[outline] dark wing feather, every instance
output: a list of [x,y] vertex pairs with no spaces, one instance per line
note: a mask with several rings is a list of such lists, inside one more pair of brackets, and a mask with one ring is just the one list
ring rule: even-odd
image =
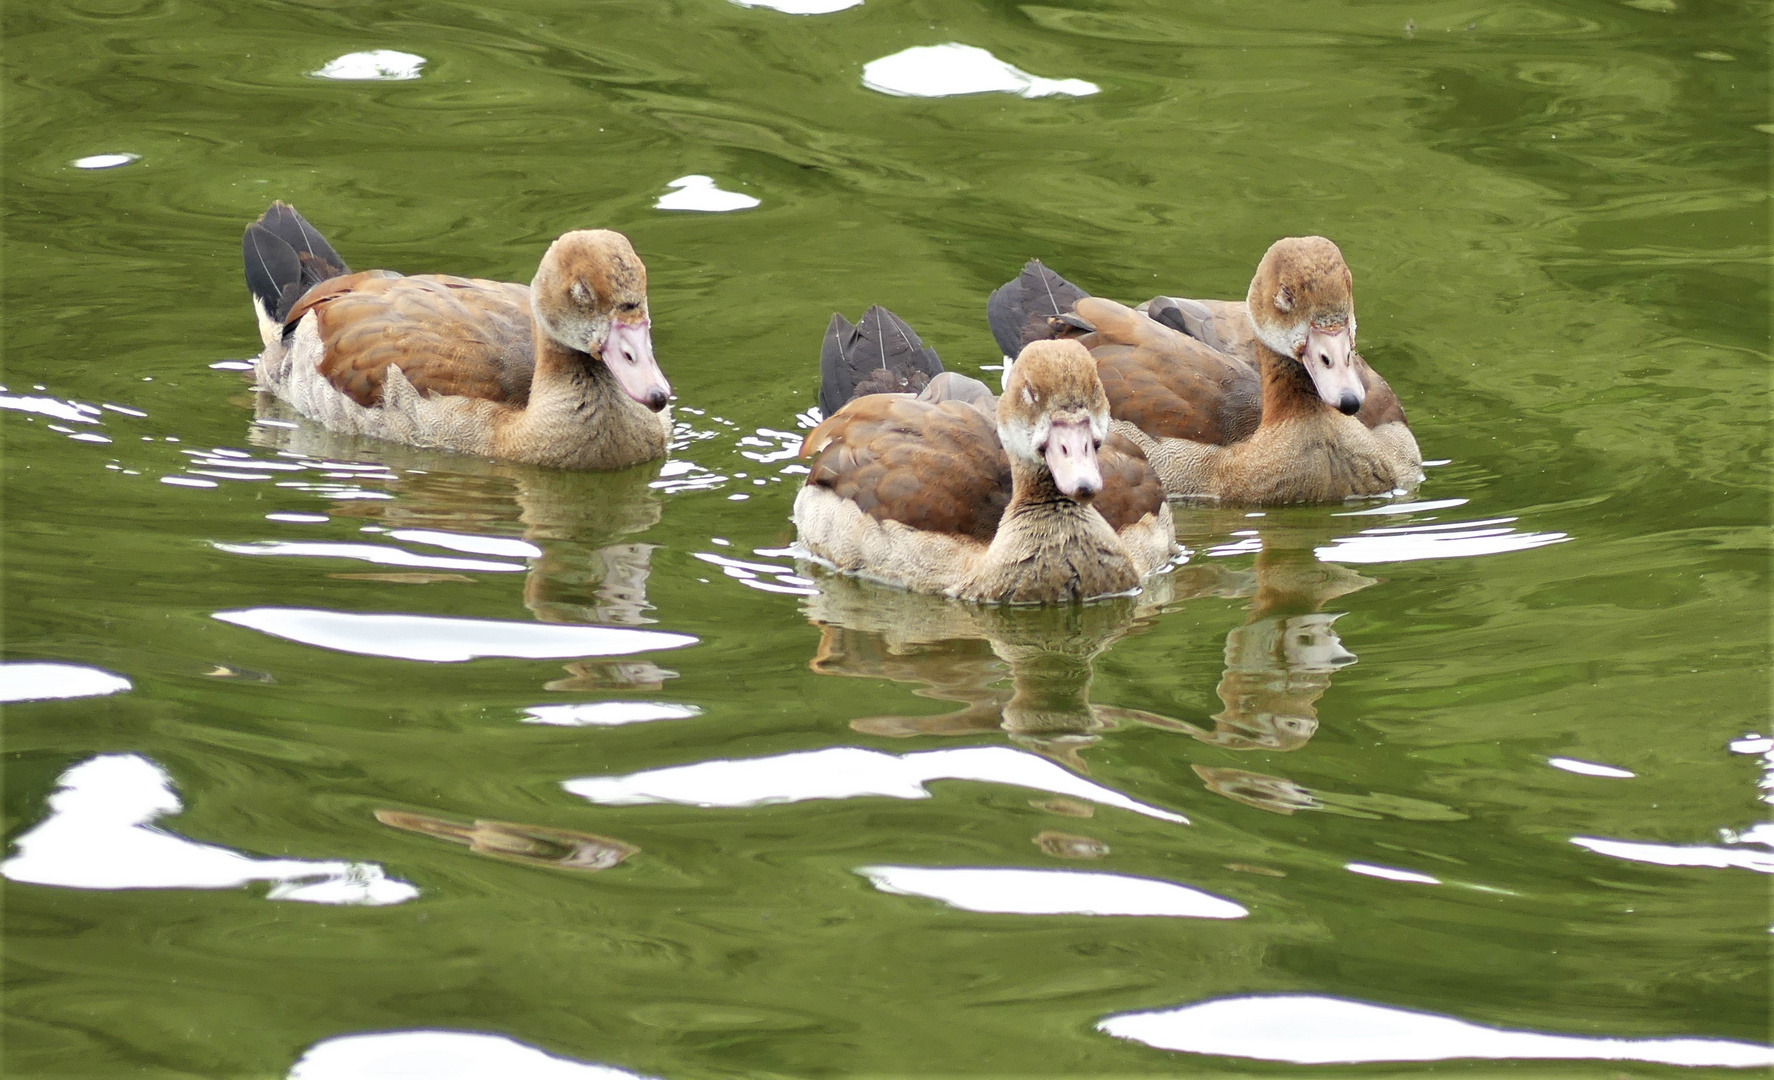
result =
[[1054,331],[1047,320],[1067,313],[1088,294],[1049,269],[1038,260],[1030,260],[1018,277],[993,292],[988,300],[987,317],[994,339],[1005,356],[1016,357],[1028,343],[1053,337]]
[[822,343],[820,405],[823,416],[832,417],[846,402],[865,395],[879,393],[917,393],[943,368],[936,352],[925,346],[909,324],[878,304],[869,308],[855,326],[835,312]]
[[297,252],[306,255],[330,271],[327,276],[338,276],[351,273],[344,261],[317,230],[292,207],[280,201],[275,201],[257,223],[281,239]]
[[349,274],[349,269],[320,233],[288,205],[278,201],[245,230],[243,238],[243,260],[248,289],[273,319],[284,321],[295,302],[314,286],[330,279]]

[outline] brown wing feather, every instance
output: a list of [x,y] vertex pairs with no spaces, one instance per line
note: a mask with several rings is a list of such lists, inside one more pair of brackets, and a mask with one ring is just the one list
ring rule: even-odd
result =
[[1216,445],[1228,445],[1250,436],[1261,420],[1261,384],[1256,368],[1115,302],[1095,297],[1079,301],[1076,312],[1097,328],[1079,340],[1092,350],[1115,419],[1127,421],[1153,437],[1179,438]]
[[1136,523],[1148,514],[1156,514],[1166,500],[1162,483],[1139,447],[1121,435],[1111,434],[1098,451],[1098,462],[1104,481],[1104,488],[1092,504],[1117,532]]
[[421,394],[465,396],[522,406],[527,402],[533,367],[533,328],[527,286],[485,280],[429,275],[403,278],[372,271],[326,281],[305,295],[291,310],[289,324],[314,310],[324,350],[319,370],[342,392],[366,407],[380,402],[387,367],[396,366]]
[[932,404],[904,395],[880,394],[854,399],[807,436],[802,455],[816,454],[808,480],[850,500],[879,521],[893,520],[921,530],[971,537],[989,543],[1012,493],[1009,464],[998,439],[994,422],[978,409],[956,400]]

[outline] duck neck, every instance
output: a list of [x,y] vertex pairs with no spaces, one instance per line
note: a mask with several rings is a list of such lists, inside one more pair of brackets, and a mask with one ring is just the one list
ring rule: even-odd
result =
[[563,344],[552,337],[538,324],[535,329],[535,357],[532,396],[541,390],[544,394],[564,392],[583,399],[601,398],[620,393],[613,377],[601,359]]
[[1031,514],[1048,515],[1076,515],[1082,517],[1088,508],[1067,496],[1059,490],[1051,472],[1042,465],[1011,459],[1012,484],[1012,497],[1005,513],[1006,523],[1014,516]]
[[1331,408],[1319,396],[1310,376],[1300,363],[1260,342],[1258,346],[1262,387],[1262,423],[1266,425],[1286,420],[1319,415]]

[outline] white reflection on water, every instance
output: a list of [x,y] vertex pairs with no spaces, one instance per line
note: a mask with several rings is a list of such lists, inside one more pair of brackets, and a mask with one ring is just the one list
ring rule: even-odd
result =
[[523,564],[422,555],[389,546],[322,541],[261,541],[246,544],[212,543],[212,547],[219,551],[250,556],[284,556],[346,559],[383,565],[491,572],[521,572],[527,569]]
[[1720,868],[1738,867],[1762,873],[1774,873],[1774,854],[1750,850],[1738,850],[1698,845],[1670,845],[1572,836],[1571,843],[1600,854],[1626,860],[1669,866]]
[[1486,1059],[1631,1060],[1675,1065],[1749,1067],[1774,1064],[1774,1050],[1748,1043],[1703,1038],[1633,1039],[1561,1035],[1493,1028],[1443,1016],[1315,995],[1266,995],[1217,999],[1172,1010],[1123,1014],[1106,1018],[1096,1026],[1105,1033],[1162,1049],[1202,1054],[1310,1064]]
[[1636,773],[1616,767],[1575,759],[1554,757],[1548,759],[1548,764],[1556,768],[1575,774],[1606,778],[1636,778]]
[[1774,805],[1774,739],[1755,733],[1750,733],[1731,742],[1728,748],[1734,753],[1749,755],[1760,755],[1762,759],[1762,774],[1758,781],[1758,787],[1761,792],[1760,801],[1766,804]]
[[348,81],[394,81],[418,79],[426,59],[421,56],[394,50],[378,49],[369,51],[349,53],[334,59],[309,75],[320,78]]
[[1390,867],[1352,862],[1345,864],[1345,869],[1361,875],[1390,880],[1411,883],[1440,885],[1442,881],[1432,876]]
[[667,189],[673,189],[655,202],[654,208],[664,210],[710,212],[728,212],[756,207],[761,201],[752,196],[720,189],[711,177],[698,173],[677,178],[667,183]]
[[465,1032],[417,1030],[350,1035],[324,1040],[309,1048],[287,1074],[287,1080],[394,1080],[405,1077],[446,1080],[647,1080],[638,1074],[608,1066],[581,1063],[559,1058],[503,1036]]
[[[1359,564],[1470,557],[1528,550],[1568,541],[1572,538],[1564,532],[1520,532],[1507,526],[1518,519],[1503,517],[1478,521],[1368,528],[1355,536],[1337,538],[1331,545],[1314,548],[1321,561]],[[1375,508],[1339,516],[1404,513],[1461,504],[1467,500],[1458,499]]]
[[525,709],[524,723],[557,726],[616,726],[651,721],[690,718],[702,713],[698,707],[664,702],[613,700],[589,703],[533,706]]
[[625,655],[645,651],[683,647],[698,640],[690,635],[624,628],[559,624],[545,624],[398,614],[362,614],[298,608],[256,608],[214,613],[215,619],[305,644],[357,654],[434,662],[460,662],[483,657],[542,659]]
[[1249,910],[1233,902],[1186,886],[1152,879],[1079,871],[1009,868],[936,868],[901,866],[863,866],[856,870],[883,892],[931,898],[963,910],[1007,914],[1068,914],[1117,916],[1155,916],[1233,919],[1245,917]]
[[793,15],[813,15],[828,14],[862,5],[865,0],[731,0],[735,5],[743,7],[762,7]]
[[0,408],[46,416],[71,422],[90,424],[100,424],[101,410],[93,406],[46,396],[0,394]]
[[866,63],[861,74],[864,87],[895,96],[944,97],[1001,91],[1031,98],[1056,95],[1083,96],[1099,93],[1097,85],[1080,79],[1048,79],[1026,73],[994,57],[989,51],[980,48],[953,42],[938,45],[915,47]]
[[1390,516],[1456,507],[1467,504],[1470,500],[1464,498],[1450,498],[1450,499],[1397,503],[1393,503],[1356,511],[1339,512],[1331,515],[1337,517]]
[[465,553],[516,558],[543,558],[544,552],[539,547],[524,540],[510,537],[497,537],[419,529],[393,529],[387,534],[390,538],[407,542],[425,544]]
[[157,765],[133,753],[95,757],[64,772],[47,801],[50,814],[16,840],[16,854],[0,865],[0,873],[11,881],[85,889],[232,888],[254,881],[273,882],[267,898],[332,904],[387,905],[415,898],[419,891],[410,884],[386,877],[381,867],[367,863],[258,859],[221,847],[199,843],[155,828],[150,822],[183,809],[167,774]]
[[838,747],[762,758],[708,761],[621,776],[580,778],[563,782],[564,789],[598,804],[627,805],[662,802],[705,807],[738,807],[873,796],[907,799],[931,798],[924,784],[945,779],[998,783],[1072,796],[1167,821],[1187,824],[1184,816],[1139,803],[1112,790],[1086,780],[1039,756],[1007,747],[978,747],[918,752],[896,755],[853,747]]
[[125,152],[119,152],[86,156],[76,159],[71,163],[73,167],[85,170],[98,170],[114,168],[130,164],[141,159],[139,154]]
[[[783,594],[810,596],[818,594],[818,588],[813,581],[799,574],[793,565],[783,566],[736,559],[712,553],[692,552],[694,558],[719,567],[724,575],[759,591]],[[757,549],[759,554],[779,554],[783,549]]]
[[0,664],[0,703],[71,698],[108,695],[132,689],[129,679],[99,669],[71,664],[19,662]]

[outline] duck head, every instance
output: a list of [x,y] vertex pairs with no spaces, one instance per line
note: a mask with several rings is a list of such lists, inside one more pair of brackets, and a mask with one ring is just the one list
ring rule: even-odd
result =
[[624,235],[609,230],[583,230],[566,233],[549,247],[532,282],[532,306],[536,319],[547,334],[562,345],[601,359],[626,395],[656,412],[665,407],[671,389],[655,361],[650,336],[646,268]]
[[1090,353],[1075,340],[1044,340],[1026,345],[1011,367],[997,411],[999,437],[1012,461],[1049,472],[1062,495],[1086,504],[1104,487],[1096,452],[1109,430],[1109,403]]
[[1337,245],[1321,236],[1283,238],[1271,246],[1261,261],[1247,295],[1249,313],[1259,339],[1273,351],[1302,365],[1322,400],[1348,416],[1360,411],[1366,393],[1352,352],[1356,329],[1350,272]]

